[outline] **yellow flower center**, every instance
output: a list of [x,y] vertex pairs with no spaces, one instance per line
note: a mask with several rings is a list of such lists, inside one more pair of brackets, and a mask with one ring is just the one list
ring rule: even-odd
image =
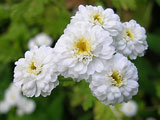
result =
[[79,41],[75,43],[75,47],[77,51],[77,54],[90,54],[91,50],[91,44],[88,38],[87,40],[85,37],[81,37],[81,38],[77,40]]
[[133,35],[128,28],[126,31],[126,36],[130,38],[132,41],[133,39]]
[[32,62],[30,66],[30,69],[33,70],[31,71],[36,70],[36,65],[35,67],[34,62]]
[[36,68],[38,67],[36,67],[34,62],[31,62],[30,66],[29,67],[29,73],[33,74],[38,75],[42,72]]
[[95,25],[98,21],[100,24],[103,24],[102,16],[99,14],[95,14],[93,17],[95,22],[94,23]]
[[119,75],[119,73],[114,71],[110,77],[112,78],[112,85],[119,87],[122,85],[122,81],[123,79],[121,75]]

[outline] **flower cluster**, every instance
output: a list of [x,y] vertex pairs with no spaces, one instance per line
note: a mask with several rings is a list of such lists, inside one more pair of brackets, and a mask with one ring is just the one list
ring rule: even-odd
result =
[[14,84],[11,84],[9,88],[6,90],[5,95],[5,99],[1,102],[0,103],[0,113],[7,113],[10,109],[11,108],[14,106],[18,107],[17,108],[17,113],[18,115],[29,114],[33,112],[35,108],[35,104],[34,101],[28,99],[22,96],[21,93],[20,88],[15,86]]
[[110,8],[104,9],[100,6],[96,7],[91,5],[87,6],[80,5],[76,15],[72,17],[71,22],[64,31],[64,33],[59,39],[56,44],[54,48],[47,47],[43,46],[39,48],[35,47],[29,51],[25,52],[25,58],[22,58],[16,62],[15,72],[14,77],[14,82],[22,87],[23,94],[29,97],[36,96],[37,98],[40,94],[44,96],[50,95],[52,89],[56,87],[59,83],[56,77],[60,74],[64,76],[65,78],[70,77],[76,81],[85,80],[89,82],[89,86],[94,96],[103,103],[107,105],[112,105],[120,103],[129,101],[133,96],[137,94],[138,90],[138,74],[136,66],[128,59],[135,59],[139,56],[143,56],[145,51],[148,46],[146,40],[146,36],[145,29],[138,24],[133,20],[123,23],[120,20],[119,16]]

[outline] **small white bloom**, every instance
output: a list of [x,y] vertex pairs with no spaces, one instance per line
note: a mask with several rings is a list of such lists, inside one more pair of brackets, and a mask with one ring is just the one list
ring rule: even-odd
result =
[[7,113],[9,111],[10,107],[10,105],[5,101],[1,102],[0,103],[0,113]]
[[35,37],[30,40],[29,41],[28,45],[29,49],[33,48],[34,46],[38,46],[39,47],[44,45],[45,46],[51,46],[52,42],[53,42],[51,37],[45,34],[45,33],[41,33],[35,36]]
[[45,96],[50,95],[51,92],[59,83],[57,79],[57,76],[58,74],[56,70],[56,66],[54,60],[55,60],[53,52],[53,48],[43,46],[39,48],[37,47],[35,47],[29,51],[28,50],[25,54],[25,58],[22,58],[20,59],[15,63],[16,65],[14,72],[14,82],[18,85],[22,87],[22,93],[28,97],[36,96],[37,98],[40,94],[45,97]]
[[60,71],[64,77],[69,77],[76,78],[78,81],[84,79],[88,79],[88,77],[96,72],[101,72],[104,68],[104,62],[107,60],[111,59],[115,51],[114,52],[114,47],[111,45],[113,41],[108,32],[103,30],[99,27],[97,27],[91,28],[88,24],[82,23],[78,23],[72,24],[68,25],[68,26],[64,33],[60,38],[56,44],[55,49],[54,47],[55,53],[59,56],[57,57],[59,61],[58,63],[59,71]]
[[116,14],[115,14],[113,10],[109,8],[104,10],[101,6],[95,7],[96,6],[86,5],[87,6],[80,5],[79,7],[79,11],[77,11],[76,15],[72,17],[71,23],[84,22],[91,25],[91,26],[95,26],[95,25],[99,26],[110,33],[111,36],[116,36],[118,35],[120,30],[121,30],[121,24],[119,16]]
[[128,22],[126,22],[122,24],[123,26],[123,28],[121,32],[118,37],[117,37],[115,42],[117,51],[118,52],[130,58],[131,59],[136,59],[138,55],[139,56],[143,56],[144,54],[144,52],[148,47],[146,39],[146,34],[145,29],[138,24],[137,24],[135,20],[131,20]]
[[133,96],[137,94],[138,90],[138,86],[139,86],[137,81],[138,79],[137,70],[133,63],[130,62],[127,58],[120,54],[116,54],[110,61],[106,63],[105,68],[102,72],[93,74],[91,82],[89,87],[90,87],[93,94],[95,96],[101,101],[104,103],[102,104],[111,105],[129,101],[132,97]]
[[18,109],[17,110],[17,114],[21,116],[21,115],[25,114],[29,114],[33,112],[35,108],[35,104],[34,101],[30,100],[27,99],[23,97],[22,100],[21,98],[17,105]]
[[121,110],[126,116],[131,117],[135,115],[136,115],[138,107],[136,103],[137,102],[132,101],[128,101],[130,102],[124,103],[122,105]]
[[8,89],[6,90],[5,95],[5,101],[6,101],[8,105],[12,106],[16,105],[17,101],[20,99],[21,95],[20,88],[16,86],[12,83]]

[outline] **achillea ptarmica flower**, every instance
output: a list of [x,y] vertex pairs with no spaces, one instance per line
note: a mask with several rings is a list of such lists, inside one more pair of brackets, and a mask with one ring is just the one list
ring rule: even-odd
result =
[[55,59],[54,52],[53,54],[53,49],[49,47],[41,46],[43,47],[37,48],[39,47],[35,47],[29,51],[28,50],[25,54],[25,58],[22,58],[20,59],[16,62],[15,63],[16,66],[14,72],[14,83],[20,86],[24,95],[25,95],[28,97],[34,97],[32,96],[38,97],[40,94],[45,97],[48,95],[50,95],[51,91],[59,84],[59,80],[58,82],[57,77],[58,74],[56,70],[56,66],[54,61]]
[[116,48],[117,52],[118,52],[130,58],[131,59],[136,59],[138,55],[139,56],[143,56],[144,54],[144,52],[148,47],[146,39],[146,34],[145,29],[138,24],[137,24],[135,20],[131,20],[128,22],[126,22],[122,24],[123,26],[121,33],[120,32],[119,37],[117,37],[115,42],[116,46]]
[[17,105],[18,109],[17,110],[17,114],[21,116],[21,115],[25,114],[29,114],[33,112],[35,109],[35,102],[33,100],[29,100],[24,97],[22,98],[21,99],[18,103]]
[[51,45],[53,41],[51,37],[44,33],[39,33],[41,34],[36,35],[34,38],[30,39],[28,45],[29,49],[33,48],[34,46],[38,46],[39,47],[44,45],[45,46],[51,46]]
[[5,99],[1,102],[0,103],[0,113],[6,113],[13,107],[18,107],[17,112],[18,115],[29,114],[33,112],[35,108],[35,104],[34,101],[28,99],[21,95],[21,91],[19,87],[15,86],[12,82],[11,84],[7,90],[6,89],[5,95]]
[[121,109],[120,109],[126,116],[131,117],[135,115],[136,115],[138,108],[137,104],[135,103],[137,102],[135,102],[131,100],[132,101],[126,102],[128,103],[123,103]]
[[78,22],[78,23],[68,25],[68,26],[64,33],[60,38],[57,43],[54,49],[56,54],[58,54],[57,60],[58,58],[59,62],[56,64],[58,64],[59,70],[64,77],[71,77],[77,79],[77,81],[84,79],[88,79],[88,77],[96,72],[101,72],[104,68],[105,67],[104,62],[112,58],[113,55],[115,51],[114,52],[114,47],[111,45],[113,41],[108,32],[103,30],[99,27],[96,27],[92,28],[87,24]]
[[10,106],[6,101],[2,101],[1,103],[0,101],[0,113],[7,113],[9,111],[10,107]]
[[99,73],[94,73],[96,74],[92,75],[92,79],[89,87],[90,87],[93,94],[95,96],[104,104],[108,105],[112,105],[120,103],[129,101],[132,97],[133,96],[137,94],[138,90],[138,86],[139,86],[137,81],[138,79],[137,70],[133,63],[130,62],[127,58],[120,54],[116,54],[110,61],[111,62],[107,62],[105,66],[106,69]]
[[79,9],[76,14],[76,15],[72,17],[71,23],[84,22],[91,25],[92,26],[97,26],[95,25],[99,26],[110,33],[111,36],[117,36],[122,27],[121,28],[121,24],[119,16],[116,14],[115,14],[113,10],[109,8],[104,10],[101,6],[96,7],[96,6],[87,5],[87,6],[80,5],[79,8]]
[[16,86],[12,83],[12,85],[11,83],[9,87],[5,92],[5,97],[3,101],[1,102],[0,103],[0,113],[7,113],[10,109],[11,107],[16,106],[19,101],[22,97],[21,95],[20,88]]
[[13,106],[18,103],[16,102],[21,98],[21,94],[20,87],[15,86],[13,83],[12,84],[11,83],[9,87],[5,92],[5,103],[6,101],[9,106]]

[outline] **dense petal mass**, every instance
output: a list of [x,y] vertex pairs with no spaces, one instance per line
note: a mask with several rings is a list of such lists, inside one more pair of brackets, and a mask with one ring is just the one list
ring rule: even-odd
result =
[[111,36],[116,36],[118,35],[120,30],[121,30],[121,24],[119,16],[116,14],[115,14],[113,10],[109,8],[104,10],[101,6],[96,7],[96,6],[87,5],[85,6],[81,5],[80,4],[79,9],[76,14],[76,15],[72,17],[71,23],[84,22],[91,25],[92,26],[97,26],[95,25],[99,26],[110,33]]
[[50,95],[51,92],[53,88],[55,88],[59,83],[57,79],[57,76],[58,74],[56,70],[55,57],[53,52],[53,48],[43,46],[39,48],[37,47],[35,47],[29,51],[28,50],[25,54],[25,58],[22,58],[20,59],[15,63],[16,65],[14,72],[14,83],[22,87],[22,93],[28,97],[36,96],[37,98],[40,94],[45,97],[45,96]]
[[59,68],[58,68],[61,73],[66,77],[70,77],[75,78],[78,80],[84,79],[88,79],[90,75],[94,74],[96,72],[100,72],[105,68],[104,64],[107,60],[111,59],[115,51],[114,52],[114,48],[112,45],[113,40],[110,36],[108,32],[103,30],[99,27],[98,26],[92,27],[90,25],[83,23],[79,22],[77,23],[68,25],[68,26],[64,33],[60,38],[56,44],[54,50],[58,57],[57,58],[59,62],[57,63]]
[[123,28],[120,34],[119,33],[119,37],[117,37],[115,42],[116,46],[116,48],[117,52],[118,52],[130,58],[131,59],[136,59],[138,55],[139,56],[143,56],[145,51],[148,47],[146,39],[146,36],[145,29],[138,24],[137,24],[135,20],[131,20],[131,21],[123,23]]
[[92,75],[92,79],[90,85],[91,91],[92,91],[94,96],[95,96],[106,105],[112,105],[124,102],[126,102],[132,98],[132,96],[136,95],[138,91],[138,86],[139,86],[137,81],[138,79],[137,70],[133,63],[130,62],[127,58],[120,54],[116,54],[110,61],[106,63],[106,69],[104,70],[100,73],[94,73],[96,74]]

